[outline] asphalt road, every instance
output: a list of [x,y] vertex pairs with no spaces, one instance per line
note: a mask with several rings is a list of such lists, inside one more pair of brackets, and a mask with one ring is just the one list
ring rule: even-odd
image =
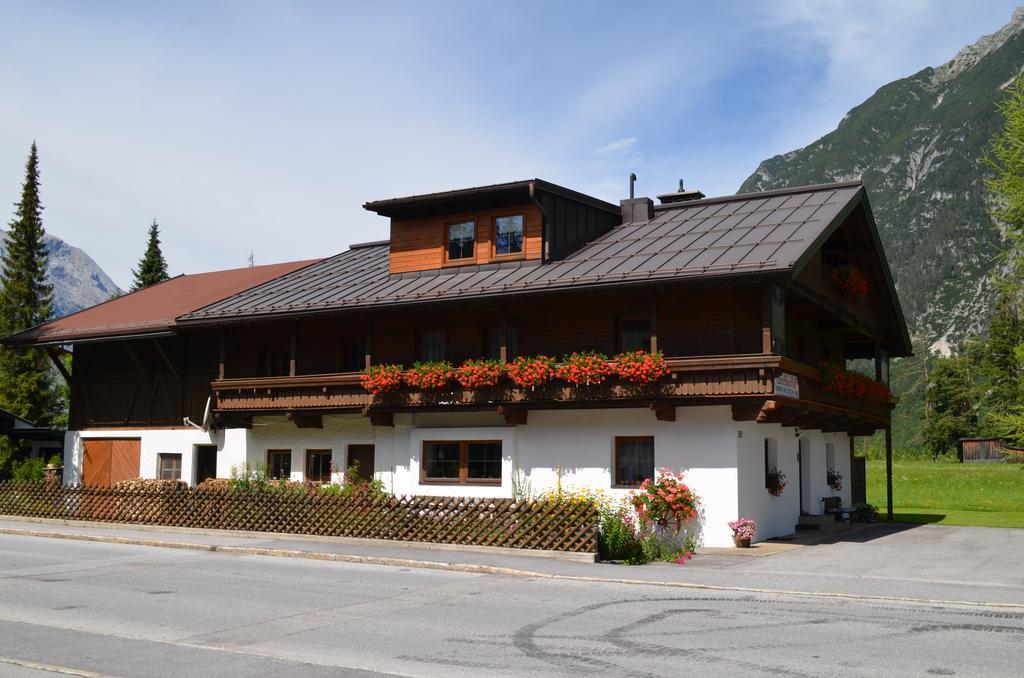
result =
[[1024,645],[1024,608],[898,603],[867,599],[792,596],[678,589],[644,585],[539,579],[188,551],[0,535],[0,675],[46,676],[50,670],[122,676],[261,675],[310,676],[428,675],[433,676],[700,675],[897,675],[1020,676],[1020,650]]

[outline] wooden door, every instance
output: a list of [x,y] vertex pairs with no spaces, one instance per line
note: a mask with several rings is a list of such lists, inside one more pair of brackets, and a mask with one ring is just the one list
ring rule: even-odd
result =
[[198,445],[196,448],[196,463],[195,480],[196,484],[202,483],[204,480],[216,477],[217,469],[217,446],[213,445]]
[[141,445],[141,439],[88,439],[84,440],[83,469],[83,484],[93,486],[111,486],[120,481],[139,478]]
[[374,462],[375,450],[374,445],[348,445],[348,456],[346,466],[346,470],[355,464],[358,464],[358,473],[361,480],[371,480],[375,469]]

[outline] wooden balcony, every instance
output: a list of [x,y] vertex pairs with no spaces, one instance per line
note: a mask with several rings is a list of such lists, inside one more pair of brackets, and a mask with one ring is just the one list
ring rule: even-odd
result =
[[405,389],[393,394],[373,396],[360,387],[360,372],[279,377],[218,379],[212,383],[215,413],[221,421],[243,423],[253,415],[287,415],[299,426],[318,426],[323,413],[361,412],[374,417],[375,423],[385,423],[394,412],[498,409],[510,423],[524,423],[529,409],[625,407],[650,407],[659,419],[674,420],[676,405],[733,404],[734,419],[798,425],[805,429],[835,427],[839,430],[873,430],[888,424],[891,407],[874,408],[862,403],[853,404],[823,391],[817,369],[776,355],[754,354],[720,356],[680,357],[665,359],[671,373],[656,384],[633,385],[613,378],[599,385],[575,387],[557,382],[533,389],[520,388],[508,381],[497,386],[477,389],[464,389],[458,386],[428,391]]

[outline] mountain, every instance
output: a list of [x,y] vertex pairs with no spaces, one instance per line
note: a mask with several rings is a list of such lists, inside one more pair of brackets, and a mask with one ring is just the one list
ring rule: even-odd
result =
[[[48,253],[47,278],[53,286],[54,316],[61,317],[106,300],[112,295],[121,291],[91,257],[83,251],[50,234],[46,234],[44,242]],[[0,228],[0,257],[5,251],[6,231]]]
[[983,181],[991,174],[983,159],[988,141],[1003,122],[995,107],[1004,89],[1024,68],[1024,8],[1018,8],[1005,28],[962,49],[950,62],[887,84],[845,116],[834,131],[807,146],[763,161],[739,189],[743,192],[853,179],[864,180],[915,345],[916,356],[894,365],[893,378],[902,401],[895,414],[894,429],[897,446],[914,446],[918,441],[927,357],[932,351],[945,353],[985,327],[993,294],[988,274],[998,262],[1000,231],[989,215],[991,203]]

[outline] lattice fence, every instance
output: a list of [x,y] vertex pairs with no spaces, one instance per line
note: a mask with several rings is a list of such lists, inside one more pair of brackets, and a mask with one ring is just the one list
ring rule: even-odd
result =
[[171,487],[131,489],[59,485],[55,483],[1,482],[0,487],[0,515],[7,515],[212,529],[224,529],[427,542],[583,552],[596,552],[597,511],[593,505],[576,502],[519,502],[509,499],[416,496],[373,498],[361,496],[349,497],[321,493],[253,492],[232,492],[220,487],[204,488]]

